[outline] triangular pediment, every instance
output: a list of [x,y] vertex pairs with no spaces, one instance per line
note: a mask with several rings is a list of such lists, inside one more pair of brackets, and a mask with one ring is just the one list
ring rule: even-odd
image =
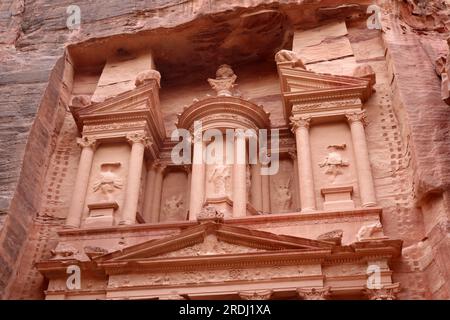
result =
[[98,257],[94,260],[101,262],[139,261],[150,259],[191,258],[212,256],[245,254],[271,252],[286,250],[303,250],[307,251],[322,250],[328,250],[333,248],[334,244],[329,242],[313,240],[297,237],[281,235],[277,235],[272,233],[227,225],[220,223],[208,222],[189,228],[177,235],[161,239],[149,241]]

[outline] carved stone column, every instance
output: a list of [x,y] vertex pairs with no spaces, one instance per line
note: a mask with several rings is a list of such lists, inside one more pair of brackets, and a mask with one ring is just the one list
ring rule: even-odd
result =
[[260,164],[255,164],[251,166],[251,197],[252,203],[254,207],[257,211],[261,211],[263,208],[262,182],[261,172],[261,168]]
[[367,288],[363,291],[368,297],[371,300],[395,300],[397,299],[397,295],[400,290],[400,284],[398,283],[394,283],[396,284],[385,285],[380,288],[376,289],[372,288],[372,289]]
[[301,206],[302,212],[312,211],[316,210],[316,204],[314,186],[314,181],[311,156],[310,143],[309,130],[311,118],[307,117],[293,116],[291,119],[292,130],[295,135],[296,139],[298,166]]
[[297,152],[295,150],[291,150],[290,152],[289,150],[289,155],[292,160],[294,171],[294,180],[295,196],[294,194],[295,207],[296,211],[300,206],[300,195],[299,176]]
[[202,133],[198,133],[194,138],[193,164],[192,165],[191,191],[196,191],[190,193],[189,216],[189,221],[194,221],[197,219],[197,215],[202,211],[203,206],[205,194],[205,186],[206,166],[204,160],[203,154],[206,147],[205,143],[202,138]]
[[330,295],[330,288],[328,287],[326,288],[315,288],[309,289],[299,288],[298,287],[297,292],[300,298],[304,300],[327,300]]
[[143,216],[144,214],[144,218],[147,223],[152,222],[152,209],[154,190],[155,180],[156,176],[156,172],[153,163],[147,171],[146,184],[145,190],[144,211]]
[[270,185],[270,176],[268,175],[263,175],[261,176],[262,184],[262,212],[267,213],[271,212]]
[[246,176],[247,172],[246,161],[246,140],[245,136],[243,132],[237,132],[235,139],[235,144],[233,172],[233,217],[242,217],[246,216],[247,199],[246,184]]
[[77,138],[77,142],[82,149],[78,170],[75,182],[71,204],[66,221],[66,228],[78,228],[80,227],[89,180],[92,164],[96,146],[96,141],[87,137]]
[[356,166],[359,184],[361,202],[363,207],[367,207],[376,206],[376,198],[372,174],[366,140],[364,125],[366,116],[364,110],[359,112],[347,113],[346,116],[349,122],[351,131],[353,144],[355,155]]
[[242,300],[269,300],[271,297],[273,293],[273,291],[271,290],[262,290],[264,291],[246,292],[239,292],[239,295]]
[[155,177],[154,189],[153,193],[151,215],[151,220],[149,220],[153,223],[158,223],[160,219],[161,201],[162,192],[164,177],[164,172],[166,168],[166,165],[161,164],[158,160],[154,165]]
[[131,152],[129,162],[129,166],[124,207],[122,213],[122,219],[120,223],[122,225],[130,225],[135,224],[138,204],[142,169],[144,158],[145,145],[148,139],[147,135],[140,133],[135,133],[127,135],[128,142],[132,144]]
[[186,207],[189,208],[190,204],[191,187],[192,177],[192,167],[188,165],[184,166],[184,168],[187,175],[187,182],[186,201]]

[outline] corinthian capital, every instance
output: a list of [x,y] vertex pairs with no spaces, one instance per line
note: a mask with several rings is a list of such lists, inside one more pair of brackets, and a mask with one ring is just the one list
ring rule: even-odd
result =
[[299,128],[305,128],[309,129],[311,120],[311,117],[307,116],[309,117],[295,115],[295,116],[290,117],[291,124],[293,132],[295,133],[295,131]]
[[84,136],[86,137],[78,138],[77,139],[77,144],[82,148],[91,148],[95,149],[97,144],[97,140],[95,138]]
[[264,291],[246,292],[239,292],[239,296],[244,300],[269,300],[271,297],[273,293],[273,291],[271,290],[262,290]]
[[362,122],[364,126],[365,125],[367,124],[367,116],[365,111],[363,110],[364,111],[360,111],[350,112],[346,113],[346,117],[349,122],[351,123],[358,122]]
[[330,288],[328,287],[326,288],[317,288],[319,289],[314,288],[310,289],[298,288],[297,290],[298,294],[302,299],[307,300],[325,300],[329,297],[330,293]]
[[369,297],[370,300],[395,300],[397,299],[397,295],[400,290],[400,284],[398,283],[394,283],[396,284],[385,285],[379,288],[367,288],[364,290],[365,294]]
[[127,134],[126,138],[128,142],[133,144],[136,143],[140,143],[146,145],[150,142],[150,139],[146,134],[142,133],[131,133]]

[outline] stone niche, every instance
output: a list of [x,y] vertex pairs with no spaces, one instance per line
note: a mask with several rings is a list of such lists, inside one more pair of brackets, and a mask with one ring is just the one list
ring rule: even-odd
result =
[[164,222],[183,221],[187,220],[188,206],[188,178],[186,172],[179,170],[174,170],[166,173],[163,184],[163,188],[161,200],[161,206],[159,218],[159,222]]
[[329,122],[317,124],[311,127],[310,132],[311,145],[312,165],[314,177],[316,200],[318,208],[326,210],[335,209],[353,209],[360,204],[358,189],[358,182],[356,172],[354,155],[351,134],[348,124],[343,121],[337,122]]
[[277,174],[270,177],[270,184],[271,186],[270,191],[271,213],[285,213],[297,211],[299,204],[296,195],[296,178],[295,169],[292,160],[287,157],[281,157],[279,163],[279,170]]

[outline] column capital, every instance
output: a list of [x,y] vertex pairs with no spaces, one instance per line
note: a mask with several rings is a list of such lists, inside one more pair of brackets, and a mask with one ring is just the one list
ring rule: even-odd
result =
[[90,148],[94,149],[96,148],[98,144],[98,140],[97,139],[92,137],[85,136],[81,138],[77,138],[77,144],[82,148]]
[[302,116],[296,115],[290,117],[291,127],[292,125],[292,130],[295,134],[295,131],[299,128],[304,128],[309,129],[311,121],[312,118],[309,116]]
[[326,300],[330,295],[330,287],[325,287],[327,288],[313,288],[309,289],[301,288],[297,288],[297,292],[300,298],[304,299],[305,300]]
[[367,295],[370,300],[395,300],[397,299],[397,295],[400,290],[400,283],[395,283],[393,284],[385,285],[378,288],[368,288],[366,287],[363,292]]
[[347,112],[345,115],[350,124],[356,122],[362,122],[364,126],[367,125],[367,115],[365,110],[361,110],[363,111]]
[[190,174],[192,171],[192,166],[190,165],[183,165],[182,167],[184,171],[188,174]]
[[128,133],[126,136],[127,141],[132,144],[139,143],[145,145],[151,144],[152,142],[149,136],[144,133]]
[[269,300],[271,297],[273,293],[273,290],[261,290],[263,291],[245,292],[240,292],[238,293],[242,300]]
[[167,167],[167,164],[165,164],[159,159],[158,159],[154,161],[152,165],[152,169],[153,169],[158,172],[164,172]]

